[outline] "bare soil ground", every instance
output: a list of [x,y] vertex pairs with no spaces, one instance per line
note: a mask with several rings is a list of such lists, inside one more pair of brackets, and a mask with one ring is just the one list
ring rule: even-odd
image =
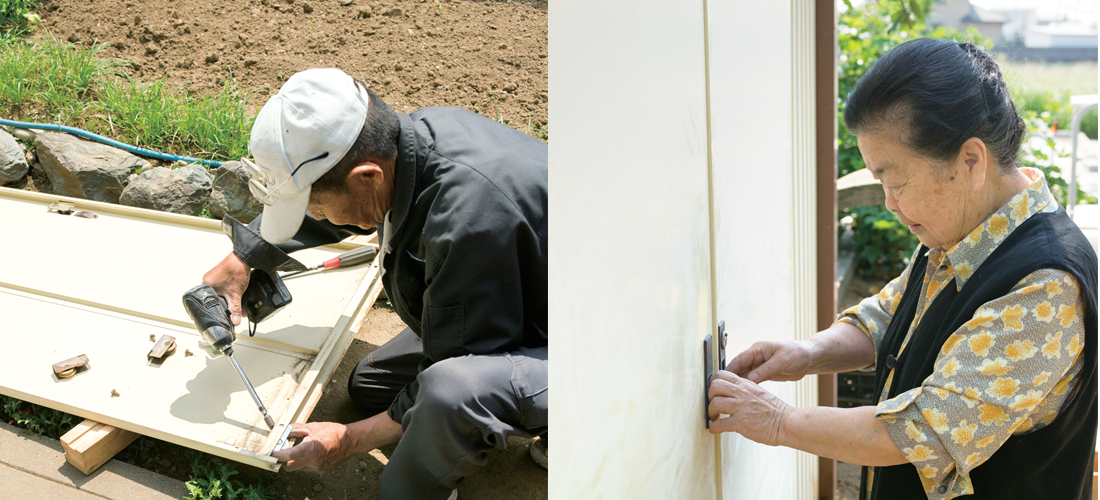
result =
[[227,80],[244,89],[254,89],[261,94],[258,106],[293,73],[313,67],[338,67],[367,84],[399,113],[430,106],[459,106],[502,120],[520,130],[547,124],[548,83],[547,0],[496,1],[476,0],[217,0],[194,2],[183,0],[47,0],[40,10],[44,29],[59,39],[87,44],[111,42],[104,55],[131,61],[130,75],[145,82],[163,80],[171,87],[202,94],[217,89]]

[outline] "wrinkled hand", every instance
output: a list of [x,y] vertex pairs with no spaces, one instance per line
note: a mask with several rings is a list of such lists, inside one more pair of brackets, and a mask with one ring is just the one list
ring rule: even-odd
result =
[[[719,371],[713,376],[708,394],[709,399],[708,414],[712,421],[709,430],[713,435],[725,432],[736,432],[753,441],[770,446],[779,446],[785,418],[793,408],[788,404],[751,381],[726,371]],[[722,413],[730,416],[723,418],[719,418]]]
[[288,437],[304,437],[299,443],[292,447],[271,454],[280,462],[284,462],[287,471],[303,471],[324,474],[338,466],[356,454],[350,441],[347,426],[341,424],[325,422],[312,422],[304,424],[294,424]]
[[251,267],[242,260],[235,253],[231,252],[227,257],[203,276],[203,284],[209,285],[220,295],[226,299],[230,310],[232,323],[239,326],[241,322],[241,318],[245,316],[241,306],[241,296],[247,288],[249,282]]
[[798,381],[806,375],[810,366],[811,356],[808,348],[803,342],[791,341],[782,342],[762,341],[754,344],[748,349],[734,357],[727,366],[726,370],[757,383],[769,380],[784,381]]

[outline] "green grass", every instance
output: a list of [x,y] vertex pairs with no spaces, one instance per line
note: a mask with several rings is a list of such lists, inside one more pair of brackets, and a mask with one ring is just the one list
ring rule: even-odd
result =
[[147,83],[130,79],[123,70],[129,65],[126,61],[100,56],[108,44],[86,45],[67,43],[48,36],[34,40],[0,37],[0,117],[21,121],[53,123],[80,128],[133,145],[180,155],[219,160],[231,160],[247,155],[248,139],[254,117],[246,112],[248,102],[257,95],[253,92],[240,90],[228,82],[214,92],[193,97],[182,89],[169,89],[163,80]]
[[[1017,106],[1021,112],[1033,111],[1048,123],[1057,122],[1062,130],[1071,130],[1072,109],[1070,105],[1070,95],[1097,94],[1098,66],[1096,62],[1059,63],[1013,62],[1002,59],[999,63],[1006,82]],[[1082,130],[1092,139],[1097,139],[1097,112],[1092,110],[1082,121]]]

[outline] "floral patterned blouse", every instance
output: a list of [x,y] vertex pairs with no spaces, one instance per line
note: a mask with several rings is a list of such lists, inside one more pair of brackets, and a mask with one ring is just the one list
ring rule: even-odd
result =
[[[991,457],[1010,436],[1027,434],[1052,422],[1080,377],[1084,339],[1084,305],[1076,278],[1062,270],[1042,269],[1029,274],[1006,295],[982,305],[972,318],[946,340],[937,358],[934,372],[918,387],[887,400],[894,372],[890,371],[875,414],[883,420],[896,446],[916,468],[930,500],[944,500],[975,493],[968,474]],[[905,349],[925,310],[947,285],[960,290],[973,273],[1014,229],[1034,214],[1059,210],[1040,170],[1020,168],[1033,182],[952,248],[929,250],[927,269],[908,268],[876,295],[843,312],[838,320],[858,326],[874,342],[876,354],[909,280],[918,276],[923,280],[921,299],[899,354]],[[868,492],[873,482],[873,469],[868,472]]]

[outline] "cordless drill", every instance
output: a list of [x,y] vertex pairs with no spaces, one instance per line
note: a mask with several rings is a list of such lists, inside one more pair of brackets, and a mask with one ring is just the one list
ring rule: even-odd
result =
[[274,428],[274,423],[252,385],[235,358],[232,345],[236,339],[235,333],[227,301],[223,297],[219,296],[211,286],[204,284],[188,290],[183,296],[183,303],[188,313],[204,340],[212,346],[227,356],[240,376],[263,416],[265,422],[270,428]]

